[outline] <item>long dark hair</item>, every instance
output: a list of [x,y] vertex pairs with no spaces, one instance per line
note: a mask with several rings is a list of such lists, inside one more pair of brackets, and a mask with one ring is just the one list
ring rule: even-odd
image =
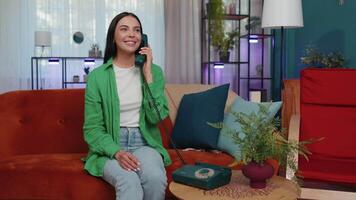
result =
[[116,44],[114,40],[115,34],[115,30],[118,23],[121,19],[127,16],[131,16],[135,18],[139,23],[141,28],[141,36],[142,34],[142,27],[141,23],[139,19],[135,14],[128,12],[123,12],[115,16],[111,22],[107,32],[106,43],[104,58],[104,63],[106,63],[111,57],[115,57],[117,53],[117,49]]

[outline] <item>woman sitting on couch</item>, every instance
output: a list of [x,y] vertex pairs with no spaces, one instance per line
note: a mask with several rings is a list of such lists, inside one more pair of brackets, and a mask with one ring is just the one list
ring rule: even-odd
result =
[[[162,71],[158,66],[152,63],[152,51],[150,47],[140,46],[142,38],[142,26],[137,16],[131,13],[123,12],[116,16],[112,21],[108,29],[104,61],[103,65],[94,70],[89,74],[85,96],[84,137],[89,146],[89,151],[85,161],[85,169],[92,175],[101,177],[116,188],[116,198],[121,200],[164,199],[167,180],[164,165],[169,165],[171,161],[167,152],[162,145],[162,140],[157,125],[159,118],[153,107],[149,104],[148,89],[152,91],[155,104],[163,118],[168,115],[167,101],[164,92],[164,79]],[[146,55],[147,59],[142,68],[135,65],[135,56],[139,54]]]

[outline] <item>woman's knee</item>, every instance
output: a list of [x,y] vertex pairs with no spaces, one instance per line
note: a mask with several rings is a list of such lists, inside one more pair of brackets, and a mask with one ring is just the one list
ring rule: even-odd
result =
[[149,179],[151,183],[152,181],[152,184],[157,184],[161,185],[165,187],[167,186],[167,178],[165,173],[163,174],[151,176]]
[[115,188],[117,195],[119,198],[120,199],[143,199],[143,189],[141,185],[141,182],[137,174],[133,172],[132,172],[128,174],[130,175],[122,176],[118,176],[114,179],[116,179]]
[[142,190],[141,183],[139,176],[134,172],[132,171],[127,171],[121,168],[117,162],[116,160],[108,160],[104,168],[104,174],[103,179],[110,183],[113,187],[114,186],[117,191]]
[[141,167],[149,167],[149,168],[153,167],[164,168],[163,160],[161,154],[158,153],[154,148],[146,146],[145,146],[138,149],[134,152],[133,153],[138,159],[143,166]]
[[120,188],[136,188],[141,186],[141,182],[138,176],[135,172],[130,172],[126,174],[124,175],[126,176],[118,175],[115,177],[115,181],[116,181],[115,187]]
[[167,181],[166,172],[159,169],[156,169],[152,168],[148,170],[142,170],[141,175],[140,173],[141,181],[144,183],[146,183],[150,185],[158,185],[165,186],[167,185]]

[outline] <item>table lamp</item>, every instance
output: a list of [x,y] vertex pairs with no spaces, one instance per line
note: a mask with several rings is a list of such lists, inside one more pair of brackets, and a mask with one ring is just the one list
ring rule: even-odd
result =
[[45,55],[45,48],[47,47],[51,47],[51,32],[47,31],[35,31],[35,47],[40,47],[41,49],[40,53],[40,57],[47,56],[49,55]]

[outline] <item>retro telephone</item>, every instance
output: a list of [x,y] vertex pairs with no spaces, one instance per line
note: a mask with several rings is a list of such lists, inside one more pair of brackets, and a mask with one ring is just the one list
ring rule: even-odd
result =
[[146,61],[146,55],[143,55],[139,54],[140,49],[143,47],[147,47],[148,45],[148,38],[146,34],[142,34],[141,43],[139,48],[138,49],[135,53],[136,54],[135,59],[135,65],[139,67],[143,67],[143,66]]
[[[182,167],[175,170],[172,175],[174,181],[180,183],[207,190],[213,189],[227,184],[230,182],[231,176],[231,170],[230,168],[204,163],[198,162],[193,165],[187,164],[178,150],[176,146],[170,136],[166,135],[179,158],[183,165]],[[144,81],[144,86],[147,90],[149,95],[149,103],[154,109],[160,121],[163,121],[162,117],[159,112],[156,104],[154,101],[152,93],[145,79]],[[135,61],[136,66],[142,67],[146,60],[146,56],[138,53],[137,49]],[[148,46],[148,42],[147,35],[143,33],[142,37],[141,44],[139,49],[144,46]],[[163,122],[164,133],[167,134],[168,130]]]
[[191,165],[187,164],[182,166],[182,167],[175,170],[172,175],[175,182],[180,183],[207,190],[213,189],[225,185],[229,183],[231,178],[231,170],[230,168],[204,163],[196,162],[195,165]]

